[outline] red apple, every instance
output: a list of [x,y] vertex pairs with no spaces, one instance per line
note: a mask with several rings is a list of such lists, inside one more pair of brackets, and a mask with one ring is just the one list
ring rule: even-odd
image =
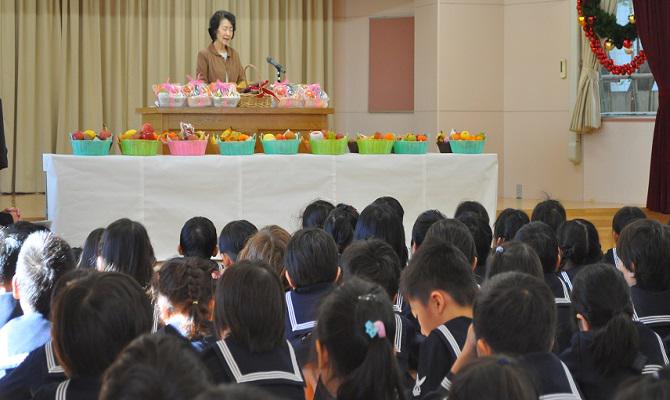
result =
[[103,130],[100,131],[98,135],[98,138],[101,140],[106,140],[112,136],[112,134],[111,132],[107,130],[106,126],[103,126]]
[[144,123],[142,127],[141,131],[145,133],[150,133],[154,132],[154,130],[151,124],[149,123]]
[[76,130],[72,135],[72,139],[75,140],[84,140],[85,138],[83,132],[79,130]]
[[338,133],[338,135],[337,133],[335,138],[337,139],[337,140],[345,138],[344,137],[344,135]]

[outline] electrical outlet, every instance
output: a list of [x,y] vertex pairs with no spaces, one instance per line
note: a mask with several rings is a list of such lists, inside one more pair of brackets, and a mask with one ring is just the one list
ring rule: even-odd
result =
[[516,184],[516,199],[522,199],[523,197],[523,188],[522,184]]

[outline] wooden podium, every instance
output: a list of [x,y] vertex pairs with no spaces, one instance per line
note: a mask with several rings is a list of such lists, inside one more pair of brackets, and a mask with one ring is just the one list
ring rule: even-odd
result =
[[[142,123],[150,123],[158,133],[166,130],[175,131],[180,131],[180,122],[190,122],[196,130],[201,130],[211,134],[221,133],[225,129],[230,127],[241,132],[257,133],[260,140],[260,133],[280,133],[290,129],[295,132],[300,132],[304,135],[314,130],[326,130],[328,126],[327,116],[335,111],[331,108],[233,108],[213,107],[193,108],[195,107],[173,108],[146,107],[135,110],[142,116]],[[217,146],[208,146],[208,153],[218,153]],[[263,152],[258,140],[256,147],[256,152]],[[307,151],[301,142],[301,152]]]

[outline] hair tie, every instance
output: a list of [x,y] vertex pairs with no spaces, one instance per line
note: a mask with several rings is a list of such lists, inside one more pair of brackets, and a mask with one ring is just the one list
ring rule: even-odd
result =
[[380,338],[385,338],[386,336],[385,326],[383,322],[379,320],[373,322],[369,320],[365,324],[365,330],[372,340],[376,336]]
[[377,299],[377,297],[375,294],[371,293],[367,294],[358,296],[358,300],[369,301],[373,301]]
[[503,254],[504,252],[504,248],[501,246],[497,246],[495,250],[496,253],[499,254]]

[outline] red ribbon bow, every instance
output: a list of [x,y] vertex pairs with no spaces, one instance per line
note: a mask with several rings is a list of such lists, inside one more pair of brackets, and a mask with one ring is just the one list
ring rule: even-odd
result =
[[258,92],[256,96],[260,98],[266,95],[269,95],[273,97],[278,100],[279,100],[275,93],[270,90],[266,87],[269,83],[269,82],[270,81],[266,80],[262,82],[261,82],[257,85],[251,85],[249,88],[251,91]]

